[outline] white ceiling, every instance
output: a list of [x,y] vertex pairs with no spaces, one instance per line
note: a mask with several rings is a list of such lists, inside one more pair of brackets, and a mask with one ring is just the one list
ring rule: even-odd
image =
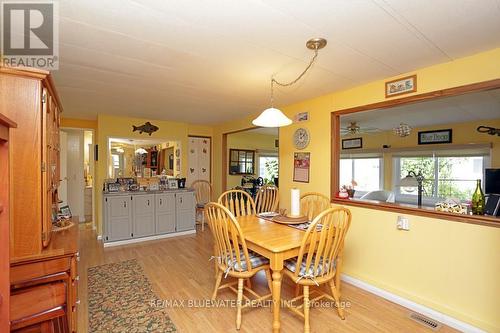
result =
[[341,116],[341,127],[344,128],[351,122],[355,122],[362,128],[376,128],[382,130],[390,130],[402,123],[406,123],[415,128],[429,126],[446,124],[495,119],[500,119],[500,89],[468,94],[422,102],[384,109],[380,109],[375,112],[369,111]]
[[272,74],[282,81],[291,80],[301,71],[309,60],[312,52],[304,47],[305,41],[313,37],[325,37],[328,41],[327,47],[321,51],[317,63],[301,82],[290,88],[280,88],[276,93],[275,104],[283,105],[438,63],[444,62],[500,46],[500,0],[319,0],[214,0],[210,1],[180,0],[73,0],[60,2],[60,68],[54,75],[67,117],[95,119],[98,113],[211,124],[234,119],[259,112],[269,104],[269,81]]

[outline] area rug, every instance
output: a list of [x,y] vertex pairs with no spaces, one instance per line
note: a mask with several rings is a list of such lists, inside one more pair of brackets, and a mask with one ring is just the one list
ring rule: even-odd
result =
[[176,332],[177,330],[163,308],[151,306],[151,301],[159,299],[152,290],[151,284],[137,260],[133,259],[121,262],[88,268],[88,287],[89,299],[88,304],[89,332],[125,332],[129,333],[150,332]]

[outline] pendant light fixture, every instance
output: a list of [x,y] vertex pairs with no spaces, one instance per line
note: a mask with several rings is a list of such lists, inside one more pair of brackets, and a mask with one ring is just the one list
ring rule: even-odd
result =
[[273,107],[274,101],[274,84],[285,87],[293,85],[301,79],[312,66],[316,59],[318,55],[318,51],[326,46],[327,42],[326,39],[320,38],[315,38],[307,41],[305,46],[309,49],[314,51],[314,55],[305,69],[297,78],[287,83],[283,83],[278,81],[273,77],[271,77],[271,107],[265,110],[255,119],[252,122],[253,125],[261,127],[278,127],[287,126],[291,124],[292,120],[285,115],[282,111],[278,109]]

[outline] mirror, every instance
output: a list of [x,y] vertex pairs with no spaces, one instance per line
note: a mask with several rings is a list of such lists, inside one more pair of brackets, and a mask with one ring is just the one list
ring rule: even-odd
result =
[[446,203],[469,209],[479,181],[483,192],[486,196],[500,193],[498,185],[492,186],[493,182],[498,182],[487,177],[488,174],[499,174],[500,166],[500,88],[474,92],[448,97],[434,98],[419,102],[415,102],[359,112],[350,112],[337,116],[340,122],[339,146],[338,191],[342,186],[353,201],[380,203],[386,205],[397,205],[434,210]]
[[152,139],[109,138],[108,145],[109,149],[108,160],[108,178],[129,177],[150,177],[163,174],[169,176],[173,176],[178,177],[181,173],[181,145],[180,141],[173,141]]

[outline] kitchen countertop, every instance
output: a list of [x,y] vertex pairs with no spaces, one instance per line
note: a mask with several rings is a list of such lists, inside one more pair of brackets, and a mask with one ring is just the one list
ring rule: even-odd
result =
[[188,188],[184,188],[182,189],[173,189],[163,190],[143,191],[127,191],[111,192],[107,192],[103,191],[103,195],[106,196],[110,196],[131,195],[136,195],[157,194],[169,193],[184,192],[192,192],[195,190]]

